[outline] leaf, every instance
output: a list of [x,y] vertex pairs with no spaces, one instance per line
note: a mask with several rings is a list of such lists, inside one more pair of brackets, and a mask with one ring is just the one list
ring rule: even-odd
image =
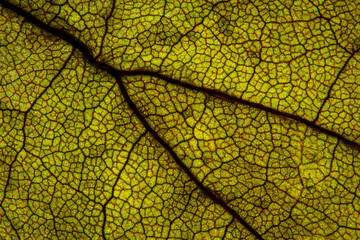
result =
[[360,11],[358,1],[172,1],[155,1],[133,2],[115,0],[77,1],[10,1],[0,0],[0,211],[0,239],[311,239],[355,239],[359,237],[360,125],[360,88],[358,83],[360,54]]

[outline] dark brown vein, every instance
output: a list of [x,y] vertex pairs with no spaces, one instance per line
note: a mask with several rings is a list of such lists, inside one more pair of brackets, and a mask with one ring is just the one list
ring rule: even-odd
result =
[[228,94],[215,89],[211,89],[203,87],[196,86],[188,83],[177,80],[170,77],[157,72],[155,72],[144,70],[137,70],[133,71],[120,71],[122,75],[127,76],[149,76],[158,78],[172,84],[185,88],[196,91],[202,92],[209,95],[219,98],[224,99],[230,102],[236,102],[244,105],[271,113],[275,115],[294,120],[298,122],[302,123],[318,131],[336,138],[342,141],[346,144],[357,149],[360,149],[360,145],[357,143],[346,138],[338,133],[332,131],[315,124],[315,122],[308,120],[296,115],[284,112],[256,103],[234,96]]
[[170,154],[180,167],[204,194],[230,214],[236,219],[250,232],[259,240],[263,240],[262,236],[251,226],[233,209],[226,204],[223,199],[214,194],[211,190],[203,185],[180,159],[171,147],[160,137],[143,116],[129,96],[127,90],[124,85],[121,78],[124,74],[124,72],[118,70],[104,63],[97,61],[84,43],[81,42],[70,34],[62,30],[54,28],[44,23],[29,13],[14,5],[6,1],[0,0],[0,3],[3,7],[11,10],[23,17],[30,22],[43,30],[52,34],[67,42],[80,51],[83,55],[83,57],[96,66],[106,71],[114,77],[126,102],[144,126],[153,136]]
[[345,62],[340,70],[337,75],[335,79],[329,88],[327,95],[323,101],[321,107],[320,107],[316,117],[313,121],[315,124],[319,118],[323,108],[325,104],[328,100],[330,97],[331,92],[333,88],[337,82],[340,77],[340,76],[344,71],[346,67],[350,61],[354,56],[354,55],[360,51],[360,48],[359,48],[351,54]]

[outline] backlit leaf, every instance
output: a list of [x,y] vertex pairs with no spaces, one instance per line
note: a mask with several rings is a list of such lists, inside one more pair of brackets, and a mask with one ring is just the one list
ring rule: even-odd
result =
[[356,239],[360,237],[360,84],[360,1],[241,1],[196,1],[44,0],[38,1],[0,0],[0,239]]

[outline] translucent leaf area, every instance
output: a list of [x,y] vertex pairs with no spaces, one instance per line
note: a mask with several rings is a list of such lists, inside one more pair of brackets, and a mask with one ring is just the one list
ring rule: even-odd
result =
[[309,1],[282,0],[266,1],[205,1],[44,0],[0,0],[0,239],[196,239],[256,239],[263,240],[284,239],[360,239],[360,1]]

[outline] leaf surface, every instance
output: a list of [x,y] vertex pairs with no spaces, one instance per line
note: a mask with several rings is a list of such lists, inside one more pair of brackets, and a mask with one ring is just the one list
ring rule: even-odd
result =
[[360,34],[359,3],[352,1],[196,1],[146,1],[142,2],[112,1],[10,1],[0,0],[0,157],[0,237],[6,239],[307,239],[354,239],[360,236],[359,223],[360,134],[359,41]]

